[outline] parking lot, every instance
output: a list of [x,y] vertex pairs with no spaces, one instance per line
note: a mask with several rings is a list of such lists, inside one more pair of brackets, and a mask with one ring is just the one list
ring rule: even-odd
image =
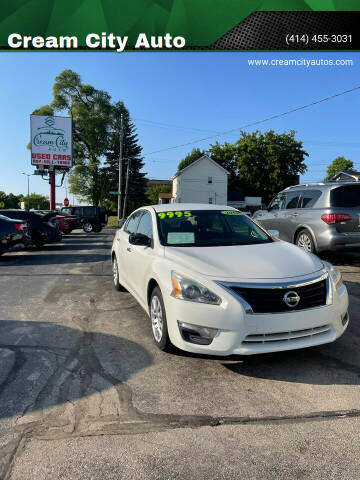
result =
[[40,479],[196,479],[358,478],[360,447],[358,439],[360,410],[360,253],[334,254],[322,257],[340,267],[350,294],[350,324],[346,334],[335,343],[305,350],[248,357],[214,358],[183,353],[165,354],[153,345],[149,320],[143,310],[130,295],[113,290],[109,252],[114,231],[106,230],[100,233],[87,234],[77,231],[64,238],[63,242],[34,250],[0,256],[0,478],[9,480]]

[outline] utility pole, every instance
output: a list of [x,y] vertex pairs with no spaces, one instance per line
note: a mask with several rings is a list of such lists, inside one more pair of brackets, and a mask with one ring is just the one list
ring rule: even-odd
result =
[[55,191],[56,187],[55,182],[55,169],[51,171],[49,171],[49,175],[50,193],[50,210],[54,210],[56,209],[55,200]]
[[129,157],[127,160],[127,168],[126,177],[125,194],[124,203],[122,215],[122,219],[124,222],[126,215],[126,211],[128,192],[129,177],[130,169],[130,163],[131,159]]
[[[119,153],[118,174],[118,220],[119,220],[124,216],[121,212],[122,198],[122,181],[123,159],[123,114],[121,114],[120,126],[119,139]],[[124,204],[124,208],[123,211],[125,209],[125,205]]]
[[27,208],[28,212],[30,209],[30,205],[29,188],[29,179],[32,174],[28,174],[24,172],[22,172],[22,174],[27,176]]

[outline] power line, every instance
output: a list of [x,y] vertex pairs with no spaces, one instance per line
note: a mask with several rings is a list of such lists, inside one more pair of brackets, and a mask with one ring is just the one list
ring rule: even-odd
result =
[[144,156],[146,156],[183,147],[194,144],[200,142],[208,140],[224,135],[243,129],[253,126],[261,124],[284,116],[310,107],[332,99],[360,89],[360,85],[353,88],[345,91],[343,91],[338,93],[327,97],[296,108],[287,111],[279,114],[273,115],[262,120],[254,122],[235,128],[225,131],[206,137],[187,142],[182,144],[146,153]]

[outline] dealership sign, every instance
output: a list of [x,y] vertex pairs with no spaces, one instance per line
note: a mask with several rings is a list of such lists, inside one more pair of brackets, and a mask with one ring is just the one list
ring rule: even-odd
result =
[[69,168],[73,166],[72,149],[72,117],[66,117],[52,116],[30,115],[31,131],[31,161],[32,165],[43,166],[54,166],[60,168]]

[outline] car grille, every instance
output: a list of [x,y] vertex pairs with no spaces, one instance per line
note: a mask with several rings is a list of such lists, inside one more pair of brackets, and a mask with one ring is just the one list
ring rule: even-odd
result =
[[[282,288],[250,288],[238,286],[231,286],[230,288],[244,299],[251,306],[253,313],[275,313],[296,310],[301,310],[321,306],[326,304],[326,294],[327,296],[326,279],[321,281],[298,287]],[[300,298],[299,304],[294,307],[289,306],[284,302],[284,297],[287,292],[296,292]]]
[[283,332],[260,334],[255,334],[249,335],[244,339],[243,344],[249,344],[253,345],[260,344],[270,344],[276,342],[281,342],[288,341],[292,342],[298,339],[304,339],[325,334],[331,330],[331,326],[328,324],[326,325],[307,329],[292,331]]

